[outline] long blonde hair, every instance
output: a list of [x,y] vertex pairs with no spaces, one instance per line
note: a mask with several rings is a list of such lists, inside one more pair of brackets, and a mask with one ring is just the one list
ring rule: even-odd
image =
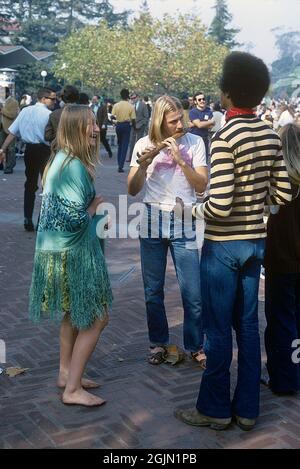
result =
[[180,101],[178,98],[166,95],[161,95],[155,102],[154,108],[152,114],[151,123],[149,131],[149,137],[152,143],[156,145],[162,142],[167,136],[163,135],[163,121],[165,114],[171,112],[175,112],[183,109]]
[[300,129],[299,125],[295,124],[289,124],[281,128],[280,135],[282,142],[283,155],[288,173],[291,182],[297,185],[300,185]]
[[83,163],[92,179],[95,179],[96,165],[99,160],[99,145],[100,143],[98,135],[96,146],[90,144],[90,133],[89,128],[95,119],[94,114],[88,106],[76,104],[68,104],[63,109],[58,126],[56,138],[52,145],[52,153],[43,175],[43,186],[45,183],[47,173],[58,151],[62,150],[67,153],[67,158],[63,167],[70,162],[73,158],[77,158]]

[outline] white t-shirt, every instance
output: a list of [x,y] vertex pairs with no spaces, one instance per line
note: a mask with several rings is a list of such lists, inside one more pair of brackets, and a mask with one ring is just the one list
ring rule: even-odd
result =
[[279,127],[283,127],[286,125],[291,124],[294,122],[294,118],[293,117],[288,110],[285,110],[280,116],[279,120],[278,121],[278,125]]
[[218,111],[213,111],[213,118],[215,122],[215,125],[210,129],[210,133],[211,132],[215,133],[216,132],[222,127],[223,119],[224,116],[222,112]]
[[[192,188],[185,176],[182,169],[173,158],[169,150],[164,149],[157,155],[147,169],[145,188],[145,194],[142,202],[160,205],[161,210],[172,210],[176,203],[176,197],[181,198],[185,205],[193,205],[196,201],[196,196],[194,188]],[[204,142],[201,137],[188,133],[177,140],[182,159],[190,166],[194,169],[198,167],[206,167],[206,154]],[[138,167],[137,158],[137,153],[142,153],[142,151],[153,146],[148,136],[138,140],[134,147],[130,167]]]

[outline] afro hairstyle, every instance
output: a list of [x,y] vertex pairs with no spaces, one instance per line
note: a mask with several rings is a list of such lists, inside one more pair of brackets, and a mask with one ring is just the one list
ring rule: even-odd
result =
[[258,105],[267,92],[270,85],[270,77],[268,69],[264,62],[260,59],[250,54],[242,52],[232,52],[224,60],[222,76],[220,82],[220,88],[222,92],[228,94],[234,105],[240,107],[250,107],[252,108]]

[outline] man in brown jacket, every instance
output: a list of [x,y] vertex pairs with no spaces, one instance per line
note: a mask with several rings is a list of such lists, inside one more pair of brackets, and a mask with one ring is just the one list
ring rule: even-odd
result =
[[[8,88],[6,88],[6,100],[3,106],[1,114],[1,121],[0,142],[0,146],[2,145],[9,133],[8,129],[17,116],[19,111],[19,106],[17,100],[12,97]],[[9,174],[13,173],[13,169],[16,163],[15,145],[13,141],[7,149],[6,158],[4,165],[4,173]]]

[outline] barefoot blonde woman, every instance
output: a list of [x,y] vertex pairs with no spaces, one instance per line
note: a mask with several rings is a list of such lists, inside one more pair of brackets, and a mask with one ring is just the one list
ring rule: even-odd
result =
[[100,334],[108,322],[108,308],[113,298],[105,262],[95,230],[97,219],[96,213],[97,207],[102,201],[101,197],[95,195],[94,180],[99,144],[99,131],[93,114],[88,107],[80,105],[67,105],[63,111],[58,129],[55,149],[45,171],[43,198],[37,235],[33,274],[31,287],[29,313],[32,320],[38,321],[44,316],[55,320],[62,319],[60,334],[60,365],[57,385],[63,389],[62,402],[66,404],[77,404],[87,406],[95,406],[105,404],[104,400],[90,393],[84,389],[97,387],[96,383],[83,378],[84,369],[97,343]]

